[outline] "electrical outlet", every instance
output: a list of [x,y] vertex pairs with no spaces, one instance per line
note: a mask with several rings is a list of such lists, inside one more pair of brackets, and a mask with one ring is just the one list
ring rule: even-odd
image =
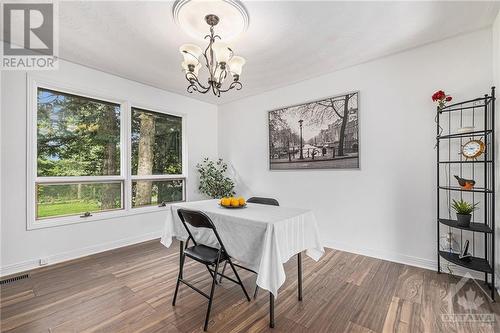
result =
[[49,262],[48,258],[41,258],[39,261],[39,265],[42,266],[47,265]]

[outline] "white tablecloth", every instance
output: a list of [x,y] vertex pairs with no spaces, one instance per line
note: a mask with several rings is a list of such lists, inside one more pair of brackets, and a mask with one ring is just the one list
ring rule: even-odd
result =
[[[167,216],[161,242],[165,246],[169,247],[172,242],[172,237],[182,240],[186,240],[188,235],[179,218],[177,212],[179,208],[202,211],[210,217],[216,227],[219,234],[229,255],[237,260],[243,265],[257,272],[257,285],[271,292],[277,297],[278,288],[284,283],[286,277],[283,265],[294,255],[305,250],[307,255],[317,261],[325,253],[320,240],[319,233],[314,215],[311,210],[248,203],[247,207],[239,209],[229,209],[218,206],[218,199],[174,204]],[[209,246],[219,246],[211,230],[200,228],[196,231],[193,227],[192,231],[196,241]]]

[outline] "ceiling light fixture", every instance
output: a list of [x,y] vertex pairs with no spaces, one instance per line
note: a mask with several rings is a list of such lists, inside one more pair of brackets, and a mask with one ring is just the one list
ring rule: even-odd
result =
[[[190,93],[196,91],[204,94],[211,90],[218,98],[222,93],[234,89],[238,90],[242,89],[242,85],[239,80],[245,60],[243,57],[235,56],[231,47],[221,41],[221,37],[214,32],[214,28],[219,22],[219,17],[214,14],[209,14],[204,17],[206,22],[210,27],[210,33],[203,38],[209,40],[208,46],[204,51],[196,45],[192,44],[185,44],[181,46],[179,50],[183,56],[184,60],[181,65],[189,84],[186,90]],[[208,71],[208,85],[206,86],[200,82],[198,73],[204,64]],[[232,82],[223,89],[223,83],[228,77],[232,77]],[[199,61],[201,56],[203,63]]]

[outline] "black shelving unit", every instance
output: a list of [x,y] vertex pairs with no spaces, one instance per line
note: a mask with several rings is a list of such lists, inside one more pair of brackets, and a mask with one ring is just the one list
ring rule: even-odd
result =
[[[495,300],[495,205],[495,134],[494,130],[495,118],[495,88],[491,87],[491,93],[482,97],[453,104],[437,109],[437,138],[437,243],[438,273],[441,273],[441,260],[443,259],[453,264],[475,271],[484,273],[484,281],[491,291],[491,298]],[[479,202],[479,210],[473,213],[472,221],[469,227],[459,226],[450,205],[452,199],[463,199],[474,203]],[[458,238],[457,241],[462,249],[466,240],[469,240],[469,251],[473,256],[468,260],[460,260],[456,249],[441,249],[440,239],[445,228]],[[469,140],[482,140],[485,146],[484,153],[475,160],[467,160],[461,153],[461,147]],[[468,179],[474,179],[477,185],[471,190],[465,190],[460,187],[453,175]],[[458,129],[470,128],[470,132],[463,132]]]

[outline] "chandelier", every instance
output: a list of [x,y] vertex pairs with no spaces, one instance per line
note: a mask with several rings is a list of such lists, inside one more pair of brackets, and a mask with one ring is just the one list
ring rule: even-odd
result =
[[[239,90],[243,87],[239,80],[245,60],[243,57],[235,56],[232,49],[225,43],[222,42],[220,36],[215,34],[214,27],[219,23],[219,17],[213,14],[205,15],[205,21],[210,27],[210,33],[203,38],[209,40],[208,45],[204,52],[198,45],[190,44],[185,44],[181,46],[179,50],[183,56],[184,60],[181,65],[189,84],[186,90],[190,93],[196,91],[204,94],[211,90],[218,98],[223,93],[233,89]],[[204,64],[208,71],[208,77],[207,86],[201,83],[199,77],[199,71]],[[233,80],[229,84],[223,85],[228,78]],[[203,62],[200,62],[200,56]]]

